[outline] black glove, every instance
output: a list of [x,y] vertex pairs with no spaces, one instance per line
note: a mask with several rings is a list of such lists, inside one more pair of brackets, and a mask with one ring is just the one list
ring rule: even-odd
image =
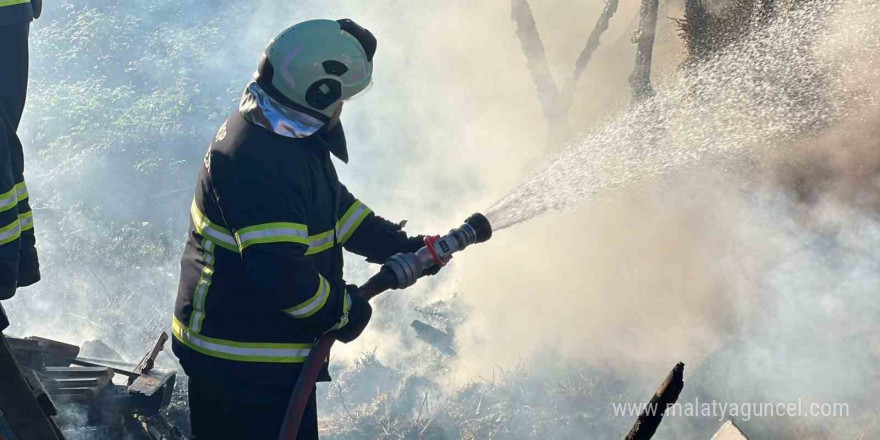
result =
[[358,287],[353,285],[346,285],[346,291],[351,295],[351,306],[348,313],[348,323],[343,327],[335,331],[336,339],[344,343],[351,342],[361,335],[371,319],[372,309],[368,301],[361,297],[358,291]]

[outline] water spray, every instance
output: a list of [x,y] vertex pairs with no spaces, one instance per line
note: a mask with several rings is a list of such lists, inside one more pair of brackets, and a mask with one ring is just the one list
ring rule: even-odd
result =
[[[492,226],[484,214],[476,213],[466,219],[464,223],[444,236],[425,237],[425,246],[413,253],[398,253],[388,259],[377,274],[360,287],[358,293],[365,299],[369,300],[386,290],[407,288],[424,275],[425,271],[439,265],[445,265],[451,258],[453,254],[462,250],[473,244],[485,242],[492,237]],[[311,350],[297,380],[279,436],[279,440],[296,440],[303,413],[315,384],[317,377],[329,355],[336,336],[331,333],[321,337]]]

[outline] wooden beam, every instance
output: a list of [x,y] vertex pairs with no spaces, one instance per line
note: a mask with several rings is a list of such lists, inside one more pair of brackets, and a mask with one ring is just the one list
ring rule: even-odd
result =
[[512,0],[511,18],[517,25],[516,32],[527,60],[529,70],[537,88],[538,95],[545,117],[549,121],[556,121],[560,117],[558,108],[559,92],[551,73],[544,49],[531,8],[526,0]]
[[633,427],[625,438],[625,440],[648,440],[653,436],[662,420],[663,414],[669,406],[675,403],[684,385],[683,378],[684,363],[679,362],[670,372],[650,401],[646,407],[639,416]]
[[13,356],[5,337],[0,333],[0,408],[9,426],[19,439],[36,440],[63,440],[63,437],[51,417],[45,413],[35,397],[34,392],[23,375],[17,362]]

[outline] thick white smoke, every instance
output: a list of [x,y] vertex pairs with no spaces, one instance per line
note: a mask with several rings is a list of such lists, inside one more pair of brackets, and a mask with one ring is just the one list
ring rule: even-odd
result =
[[[317,17],[352,17],[379,36],[375,86],[369,94],[347,105],[344,116],[352,160],[338,168],[345,184],[379,213],[394,220],[409,219],[412,232],[443,232],[509,192],[526,196],[503,199],[533,208],[571,208],[497,232],[493,240],[457,256],[449,269],[409,290],[380,297],[374,322],[361,341],[336,350],[337,362],[375,348],[380,361],[395,367],[423,348],[408,328],[416,307],[457,293],[469,316],[456,333],[460,356],[449,364],[454,385],[514,364],[541,365],[541,356],[597,367],[651,389],[676,360],[688,362],[684,399],[699,395],[726,400],[787,399],[846,400],[855,418],[847,420],[753,421],[750,426],[772,438],[799,437],[789,423],[818,431],[815,438],[847,438],[842,426],[867,422],[875,411],[877,286],[876,137],[880,50],[877,1],[838,1],[826,24],[813,15],[795,15],[735,52],[684,77],[676,68],[684,51],[669,21],[661,16],[655,65],[656,101],[629,113],[628,76],[635,55],[629,40],[638,4],[623,3],[577,89],[570,119],[585,135],[544,174],[546,125],[512,24],[509,2],[326,2],[319,5],[150,2],[133,4],[98,0],[62,2],[34,25],[31,93],[23,128],[45,280],[7,303],[16,335],[37,334],[76,343],[100,337],[133,359],[169,324],[192,184],[206,142],[234,106],[268,39],[291,23]],[[603,4],[586,2],[532,2],[556,82],[565,79]],[[666,421],[658,437],[709,437],[715,421]],[[352,283],[364,280],[376,269],[350,257],[345,274]],[[664,15],[681,16],[673,3]],[[803,40],[818,40],[804,53]],[[524,177],[536,186],[516,187]]]

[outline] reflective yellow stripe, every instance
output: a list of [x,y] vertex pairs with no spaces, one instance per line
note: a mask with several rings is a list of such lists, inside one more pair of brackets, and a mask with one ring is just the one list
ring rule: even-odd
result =
[[181,323],[175,316],[172,325],[172,333],[177,340],[188,347],[200,353],[210,356],[229,360],[247,362],[288,363],[301,363],[305,361],[313,344],[301,343],[261,343],[232,341],[208,337],[192,331]]
[[217,245],[234,252],[238,252],[239,250],[235,239],[229,230],[213,223],[201,211],[198,207],[195,198],[191,206],[191,217],[197,232],[204,237],[211,238]]
[[292,317],[300,319],[309,317],[321,310],[326,303],[330,293],[331,288],[328,281],[319,273],[319,283],[317,291],[311,298],[300,304],[284,310],[283,311]]
[[309,248],[306,252],[306,255],[312,255],[323,251],[332,248],[334,243],[334,230],[331,229],[322,233],[310,236],[309,239],[310,243]]
[[[372,211],[365,205],[361,202],[356,200],[337,223],[335,228],[337,240],[340,245],[344,244],[356,230],[363,221]],[[333,230],[329,230],[309,237],[310,242],[310,246],[305,255],[310,255],[318,253],[333,247],[334,241]]]
[[16,189],[14,185],[10,190],[0,195],[0,212],[3,212],[17,206]]
[[23,4],[30,3],[31,0],[2,0],[4,1],[0,1],[0,7],[12,6],[17,5]]
[[356,200],[339,221],[336,226],[338,241],[340,245],[344,244],[351,236],[359,226],[364,219],[372,212],[367,206]]
[[209,239],[205,238],[202,242],[203,254],[203,268],[193,296],[193,312],[190,322],[190,328],[197,333],[201,331],[202,326],[205,316],[205,307],[206,297],[212,282],[212,278],[214,271],[213,265],[216,257],[213,252],[215,244]]
[[[308,228],[305,224],[285,222],[275,222],[249,226],[236,231],[234,236],[229,230],[211,222],[204,213],[200,211],[194,198],[191,208],[191,216],[197,232],[201,235],[215,241],[217,245],[234,252],[240,252],[249,246],[256,244],[289,242],[309,246],[304,255],[312,255],[323,251],[332,248],[334,244],[334,230],[329,230],[313,235],[308,235]],[[340,245],[346,242],[356,230],[365,218],[372,212],[366,205],[356,200],[335,226],[336,238]]]
[[0,228],[0,246],[14,241],[20,238],[21,231],[20,222],[18,218],[16,218],[10,223]]
[[15,188],[16,198],[18,202],[25,200],[29,197],[28,190],[25,182],[21,182],[17,184],[16,183]]
[[279,222],[268,223],[246,227],[236,231],[235,236],[240,251],[253,244],[274,243],[288,242],[293,243],[298,243],[309,247],[309,237],[306,225],[297,223]]
[[21,231],[29,230],[34,228],[33,220],[33,211],[28,211],[18,215],[18,219],[20,223],[21,227]]

